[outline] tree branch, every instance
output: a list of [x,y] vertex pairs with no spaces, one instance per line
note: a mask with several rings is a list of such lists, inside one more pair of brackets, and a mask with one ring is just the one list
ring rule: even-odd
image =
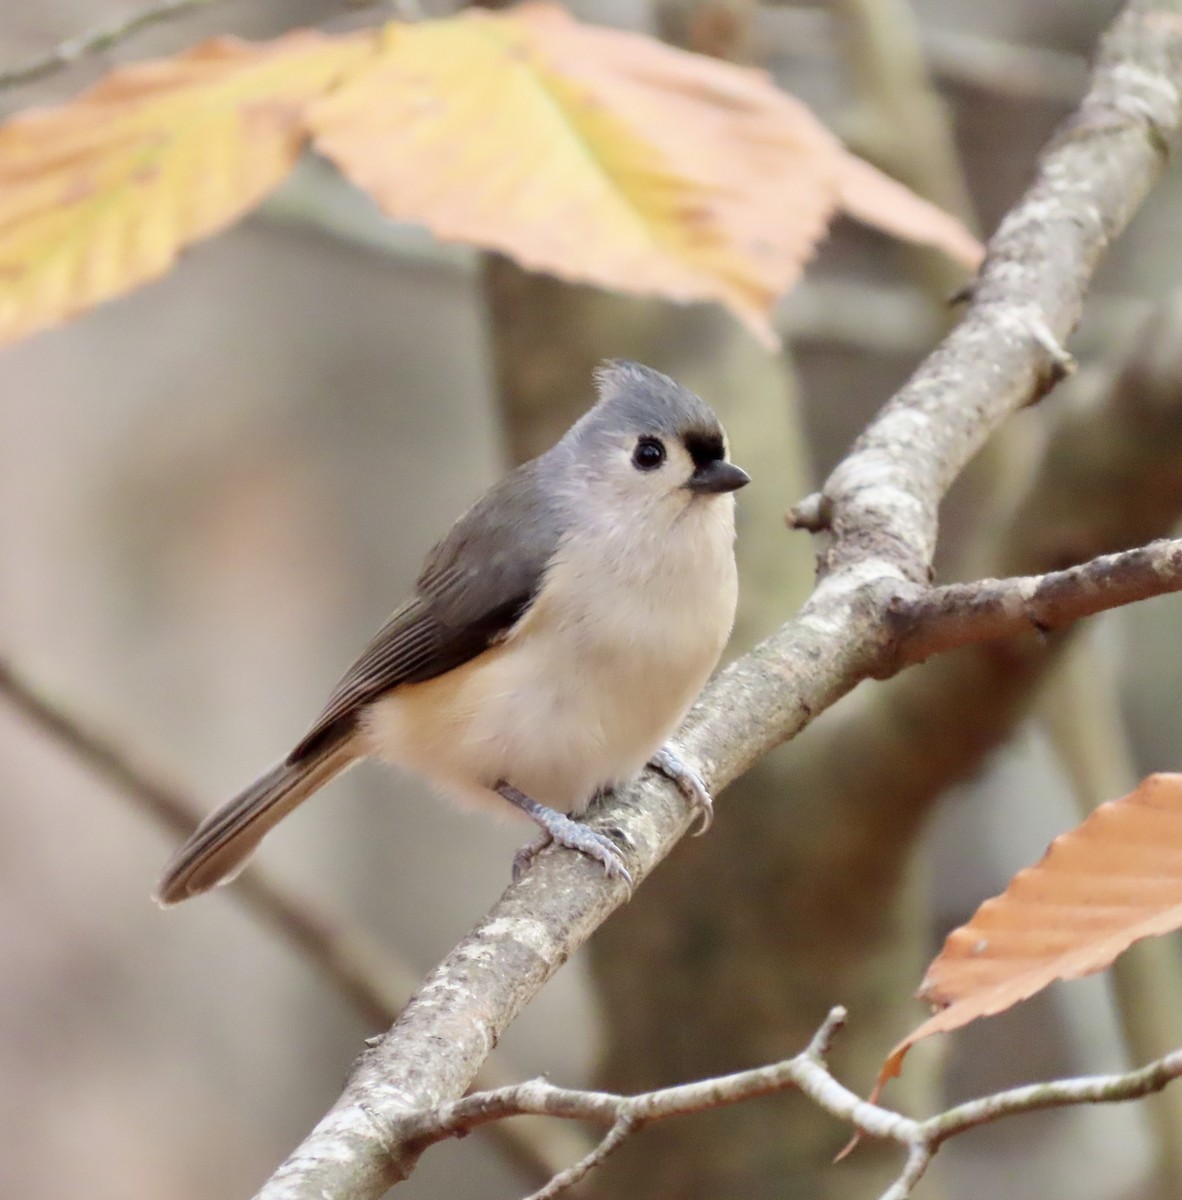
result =
[[7,68],[0,68],[0,89],[33,82],[68,67],[86,56],[106,51],[144,29],[210,5],[218,0],[163,0],[163,2],[102,25],[59,43],[47,51]]
[[960,1133],[1011,1115],[1078,1104],[1123,1102],[1156,1093],[1182,1074],[1182,1049],[1141,1068],[1120,1074],[1080,1077],[1019,1087],[967,1102],[920,1122],[858,1097],[833,1076],[825,1061],[834,1037],[845,1025],[846,1011],[834,1007],[804,1052],[777,1063],[728,1075],[630,1096],[557,1087],[542,1079],[469,1096],[407,1120],[402,1136],[419,1151],[448,1138],[461,1137],[486,1124],[521,1115],[542,1115],[609,1126],[607,1133],[590,1153],[526,1200],[551,1200],[577,1183],[629,1137],[655,1122],[732,1105],[789,1090],[800,1091],[826,1112],[852,1124],[859,1134],[898,1143],[909,1151],[903,1171],[883,1195],[881,1200],[906,1200],[942,1144]]
[[970,643],[1008,638],[1032,632],[1044,634],[1089,616],[1145,599],[1182,590],[1182,539],[1163,539],[1141,548],[1102,556],[1075,567],[1038,576],[990,579],[926,589],[910,599],[896,594],[888,607],[889,619],[896,624],[898,643],[894,660],[885,666],[887,674],[935,655]]
[[[417,973],[358,928],[316,909],[306,898],[272,877],[255,861],[226,893],[290,944],[346,997],[367,1023],[388,1026],[403,1008],[417,983]],[[59,704],[0,656],[0,695],[40,730],[172,834],[182,838],[192,832],[200,818],[199,805],[179,789],[163,779],[125,749]],[[578,1143],[557,1144],[536,1129],[508,1126],[491,1130],[504,1153],[533,1180],[549,1179]],[[485,1087],[493,1083],[494,1072],[485,1070]]]
[[[935,541],[938,501],[966,462],[1006,416],[1040,396],[1057,376],[1057,349],[1077,323],[1093,269],[1159,174],[1182,122],[1182,0],[1134,0],[1105,37],[1088,94],[1076,115],[1043,156],[1035,182],[995,234],[965,318],[874,421],[823,487],[834,535],[817,589],[796,618],[713,680],[680,732],[680,752],[717,790],[877,669],[894,641],[885,603],[900,587],[926,583]],[[506,892],[487,917],[429,976],[384,1040],[361,1056],[342,1097],[259,1193],[266,1200],[377,1197],[412,1170],[422,1148],[404,1137],[407,1122],[461,1095],[501,1033],[548,979],[625,898],[622,887],[580,856],[548,851]],[[686,832],[693,817],[674,789],[650,776],[590,813],[593,820],[620,833],[633,877],[640,883]]]

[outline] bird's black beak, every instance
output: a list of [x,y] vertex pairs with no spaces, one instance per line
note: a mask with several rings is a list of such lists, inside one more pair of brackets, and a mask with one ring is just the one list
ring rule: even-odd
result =
[[743,469],[728,461],[719,459],[704,463],[696,468],[686,485],[689,490],[698,494],[718,494],[732,492],[750,483],[750,477]]

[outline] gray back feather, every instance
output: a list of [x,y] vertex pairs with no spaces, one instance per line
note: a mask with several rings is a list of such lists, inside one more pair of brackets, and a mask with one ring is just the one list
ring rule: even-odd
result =
[[446,537],[429,552],[412,598],[393,614],[335,688],[320,716],[287,760],[300,761],[351,731],[360,710],[390,689],[401,684],[429,680],[476,657],[513,626],[531,604],[562,535],[561,488],[543,486],[547,474],[562,467],[559,447],[521,466],[501,480],[458,520]]

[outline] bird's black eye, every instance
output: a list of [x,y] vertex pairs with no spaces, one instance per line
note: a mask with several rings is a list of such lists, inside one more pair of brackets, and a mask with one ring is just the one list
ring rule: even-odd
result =
[[663,443],[655,437],[647,436],[639,439],[632,456],[632,462],[639,470],[650,471],[660,467],[665,460],[666,452]]

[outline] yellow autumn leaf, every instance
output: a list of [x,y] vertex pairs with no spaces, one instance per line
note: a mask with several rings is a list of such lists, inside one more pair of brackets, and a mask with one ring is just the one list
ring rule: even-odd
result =
[[211,40],[173,58],[120,68],[68,105],[19,115],[0,127],[0,343],[43,328],[164,273],[184,245],[220,229],[255,204],[288,174],[306,140],[301,115],[309,99],[323,93],[349,68],[373,52],[373,36],[331,39],[312,32],[299,32],[256,47],[228,38]]
[[893,234],[934,244],[974,266],[981,249],[959,223],[845,151],[804,106],[782,92],[763,74],[674,49],[640,35],[580,24],[551,4],[529,4],[504,15],[475,10],[445,20],[406,24],[334,38],[304,30],[262,45],[217,39],[172,58],[119,69],[70,104],[16,117],[0,128],[0,343],[50,325],[163,273],[185,245],[219,229],[254,205],[286,175],[312,131],[318,147],[395,217],[423,222],[440,237],[503,251],[529,267],[614,289],[726,304],[771,343],[770,309],[794,281],[835,213],[842,209]]
[[769,322],[773,304],[793,283],[837,210],[844,207],[890,232],[931,243],[975,266],[981,248],[958,222],[850,155],[803,105],[781,91],[764,74],[672,48],[642,35],[581,24],[551,4],[528,4],[499,15],[476,9],[446,20],[386,25],[377,56],[308,111],[314,145],[393,217],[425,223],[438,237],[502,251],[531,268],[620,290],[658,294],[678,301],[715,300],[727,305],[767,341],[774,341]]

